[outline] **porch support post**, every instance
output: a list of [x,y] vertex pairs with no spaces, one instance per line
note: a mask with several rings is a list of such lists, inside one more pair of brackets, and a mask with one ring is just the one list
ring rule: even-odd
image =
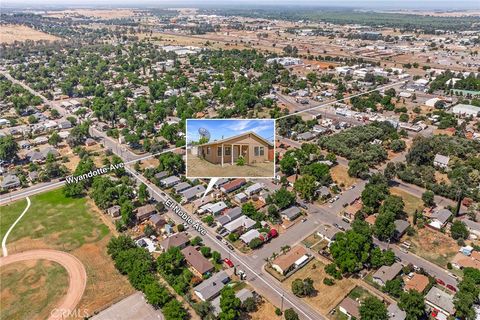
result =
[[233,166],[233,156],[234,152],[233,149],[234,145],[232,143],[231,145],[231,163]]
[[225,145],[221,144],[221,164],[223,168],[224,162],[224,146]]

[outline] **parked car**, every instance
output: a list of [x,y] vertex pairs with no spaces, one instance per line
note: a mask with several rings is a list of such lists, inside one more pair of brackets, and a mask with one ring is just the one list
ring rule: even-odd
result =
[[233,246],[229,244],[228,247],[229,249],[233,251],[234,249],[234,247]]
[[219,235],[216,235],[216,238],[221,241],[222,240],[224,239]]
[[453,286],[451,284],[447,284],[446,287],[452,291],[455,292],[457,292],[457,289]]
[[441,285],[444,286],[445,286],[445,282],[444,281],[440,279],[436,279],[436,282]]
[[234,266],[233,262],[229,259],[227,258],[225,258],[224,261],[224,263],[230,267],[231,268],[235,267]]

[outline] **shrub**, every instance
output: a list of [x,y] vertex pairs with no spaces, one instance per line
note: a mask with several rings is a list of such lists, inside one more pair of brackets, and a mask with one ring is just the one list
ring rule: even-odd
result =
[[245,158],[243,156],[239,156],[236,162],[237,165],[240,166],[244,166],[245,164]]
[[334,280],[330,278],[324,278],[323,283],[328,286],[333,286],[334,284]]

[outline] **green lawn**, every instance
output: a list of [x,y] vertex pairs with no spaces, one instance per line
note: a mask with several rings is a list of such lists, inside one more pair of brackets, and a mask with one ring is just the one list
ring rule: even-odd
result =
[[39,260],[33,263],[21,262],[5,266],[0,273],[0,280],[2,284],[0,294],[2,305],[6,306],[0,309],[0,319],[46,319],[49,315],[53,307],[57,304],[67,291],[68,285],[68,275],[66,270],[60,265],[51,261]]
[[[26,237],[34,239],[41,239],[47,243],[53,248],[65,251],[69,251],[79,247],[85,243],[99,241],[109,233],[108,227],[101,222],[101,220],[89,211],[89,207],[85,198],[68,198],[63,195],[62,188],[30,197],[31,207],[12,231],[8,237],[7,244]],[[25,199],[15,202],[10,205],[0,207],[0,235],[2,238],[8,229],[26,207],[27,202]]]

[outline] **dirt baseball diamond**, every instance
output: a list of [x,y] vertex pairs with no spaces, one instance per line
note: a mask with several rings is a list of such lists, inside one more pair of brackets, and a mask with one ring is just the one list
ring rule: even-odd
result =
[[74,312],[75,308],[82,298],[86,285],[87,278],[86,271],[82,263],[74,256],[68,253],[55,250],[42,249],[18,253],[0,258],[0,268],[9,264],[22,261],[43,259],[55,262],[61,265],[67,270],[69,278],[69,286],[66,295],[61,300],[50,316],[48,320],[57,320],[66,318]]

